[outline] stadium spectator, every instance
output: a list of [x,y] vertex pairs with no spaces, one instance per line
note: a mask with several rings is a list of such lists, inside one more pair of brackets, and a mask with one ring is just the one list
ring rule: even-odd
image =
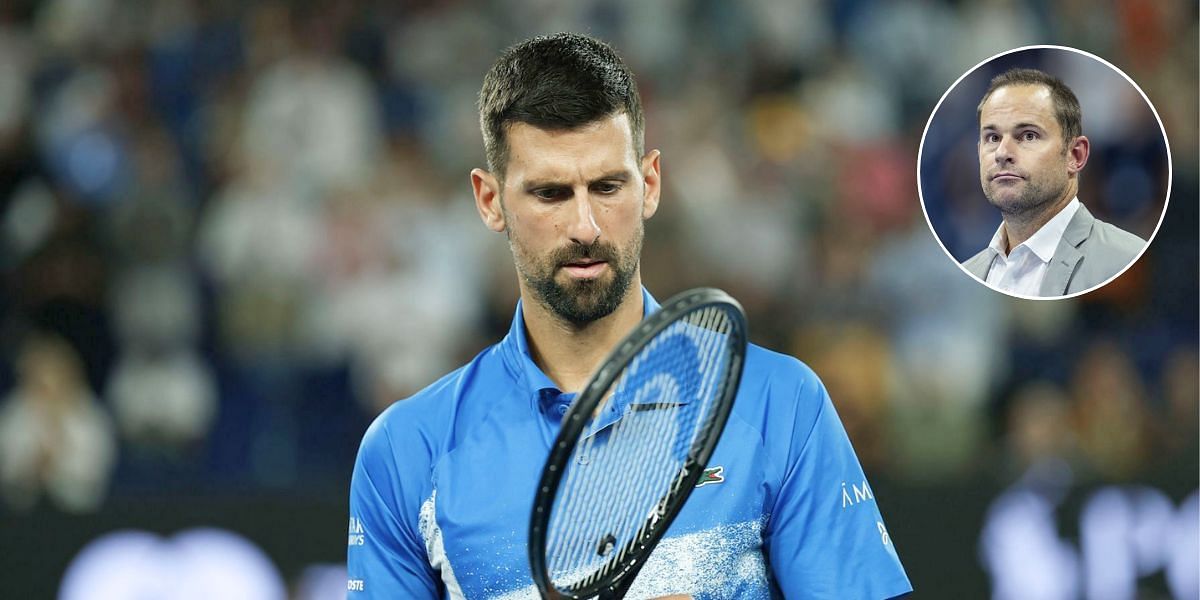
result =
[[0,406],[0,496],[10,507],[20,510],[34,508],[43,497],[53,505],[70,512],[86,512],[96,510],[104,500],[117,451],[116,442],[110,419],[88,388],[81,363],[75,351],[61,338],[44,334],[29,336],[22,346],[17,363],[19,380]]

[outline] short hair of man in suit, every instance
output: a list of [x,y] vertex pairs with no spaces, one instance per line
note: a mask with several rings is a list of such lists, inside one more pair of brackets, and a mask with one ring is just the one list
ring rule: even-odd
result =
[[[1079,192],[1079,176],[1088,159],[1091,144],[1082,131],[1082,112],[1076,95],[1060,80],[1040,70],[1019,68],[1006,71],[993,79],[977,108],[979,135],[977,143],[981,185],[989,203],[999,210],[1004,220],[991,245],[964,263],[964,267],[978,278],[1001,290],[1035,296],[1059,296],[1087,290],[1111,278],[1124,269],[1144,247],[1145,241],[1110,224],[1095,219],[1085,207],[1074,202]],[[1069,207],[1071,215],[1053,219]],[[1037,234],[1053,220],[1053,226],[1041,235]],[[1017,248],[1030,241],[1024,251]]]

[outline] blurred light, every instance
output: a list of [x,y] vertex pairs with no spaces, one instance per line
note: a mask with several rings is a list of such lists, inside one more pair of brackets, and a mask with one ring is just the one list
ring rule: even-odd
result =
[[225,600],[281,600],[287,597],[284,582],[270,559],[253,543],[234,533],[218,529],[206,528],[184,531],[169,539],[141,531],[123,531],[105,535],[88,544],[68,566],[60,589],[59,600],[139,600],[151,598],[162,600],[195,600],[219,598]]
[[57,216],[57,210],[52,192],[41,179],[31,179],[22,183],[12,195],[8,209],[4,214],[2,220],[3,235],[11,244],[18,258],[23,258],[38,248],[43,242],[51,231]]
[[1136,587],[1135,557],[1131,545],[1126,542],[1133,525],[1132,511],[1127,498],[1123,492],[1115,488],[1107,488],[1096,493],[1087,504],[1081,517],[1081,542],[1085,559],[1087,598],[1096,600],[1133,598]]
[[991,576],[994,598],[1078,598],[1080,587],[1089,600],[1138,598],[1139,579],[1164,571],[1173,597],[1179,600],[1197,598],[1200,564],[1197,559],[1200,531],[1197,509],[1198,498],[1195,492],[1176,507],[1162,491],[1146,486],[1104,486],[1092,493],[1084,502],[1079,524],[1080,550],[1059,535],[1060,524],[1055,514],[1059,503],[1027,489],[1013,489],[996,500],[989,511],[980,541],[983,564]]
[[92,131],[83,134],[69,145],[66,151],[66,161],[67,173],[72,184],[86,196],[97,196],[111,188],[117,176],[119,163],[118,150],[113,140],[100,132]]
[[1047,600],[1059,599],[1066,600],[1078,597],[1077,565],[1079,561],[1075,550],[1058,538],[1053,516],[1054,506],[1041,495],[1028,491],[1012,491],[996,500],[988,514],[981,538],[981,550],[985,568],[991,573],[993,598],[999,599],[1036,598]]
[[1200,532],[1200,495],[1193,493],[1181,503],[1169,533],[1172,551],[1167,559],[1166,575],[1169,586],[1175,598],[1200,598]]
[[294,600],[344,600],[347,595],[347,589],[348,573],[345,565],[337,564],[320,564],[309,566],[303,570],[295,587]]

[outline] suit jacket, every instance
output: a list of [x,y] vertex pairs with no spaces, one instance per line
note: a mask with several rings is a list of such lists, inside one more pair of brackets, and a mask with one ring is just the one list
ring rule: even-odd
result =
[[[1096,219],[1083,205],[1078,210],[1069,223],[1057,246],[1039,290],[1039,296],[1061,296],[1088,290],[1106,281],[1120,272],[1133,261],[1146,245],[1146,241],[1111,224]],[[989,247],[962,263],[963,267],[975,277],[986,283],[987,275],[998,253]]]

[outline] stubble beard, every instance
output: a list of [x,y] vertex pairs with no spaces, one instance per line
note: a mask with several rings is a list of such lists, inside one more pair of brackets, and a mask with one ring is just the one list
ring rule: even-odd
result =
[[[585,325],[610,315],[620,306],[629,290],[636,272],[645,231],[639,226],[636,236],[623,251],[611,244],[600,241],[587,246],[576,244],[558,249],[541,259],[530,257],[519,240],[509,234],[509,240],[519,276],[538,301],[561,319],[573,325]],[[581,259],[605,260],[612,274],[607,279],[603,276],[591,279],[570,278],[566,284],[560,283],[555,277],[565,264]]]
[[[1035,181],[1032,172],[1024,181],[1024,186],[1020,194],[1014,198],[1007,199],[996,193],[992,186],[993,182],[986,180],[981,182],[985,196],[990,204],[999,209],[1005,219],[1020,222],[1036,221],[1041,214],[1053,206],[1064,194],[1070,184],[1070,180],[1064,177],[1061,183],[1044,179]],[[1065,161],[1067,153],[1065,147],[1060,157]]]
[[990,203],[998,209],[1006,219],[1027,220],[1041,213],[1050,207],[1060,198],[1067,188],[1068,182],[1064,181],[1061,185],[1053,185],[1048,183],[1026,180],[1024,188],[1016,198],[1006,198],[994,193],[992,186],[984,186],[985,195]]

